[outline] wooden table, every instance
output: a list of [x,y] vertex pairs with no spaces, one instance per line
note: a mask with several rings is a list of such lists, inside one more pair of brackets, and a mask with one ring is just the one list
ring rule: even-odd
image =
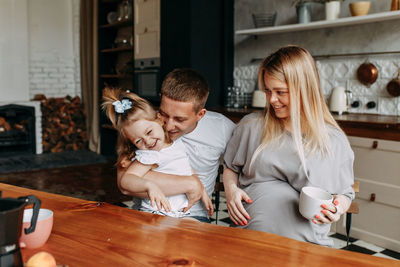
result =
[[272,234],[249,230],[238,229],[192,221],[183,220],[139,212],[107,204],[88,201],[32,190],[0,183],[0,189],[3,193],[3,197],[15,197],[33,194],[42,200],[42,207],[54,210],[54,223],[52,233],[46,244],[38,249],[22,249],[22,255],[25,263],[30,256],[39,251],[46,251],[52,254],[59,265],[64,264],[71,267],[76,266],[175,266],[179,265],[194,266],[399,266],[400,262],[353,252],[329,248],[297,241]]

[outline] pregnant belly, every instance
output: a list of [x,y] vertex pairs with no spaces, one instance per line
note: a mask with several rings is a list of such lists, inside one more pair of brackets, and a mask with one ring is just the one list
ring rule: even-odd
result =
[[248,228],[273,233],[291,237],[293,235],[292,230],[300,224],[309,223],[301,217],[298,211],[299,192],[298,192],[286,182],[279,180],[270,181],[259,183],[255,183],[245,188],[245,190],[252,200],[252,204],[245,204],[245,207],[251,218],[249,221]]
[[287,183],[280,180],[274,180],[261,183],[255,183],[244,189],[253,201],[251,204],[245,204],[245,208],[249,214],[251,218],[245,228],[272,233],[298,240],[314,243],[327,246],[332,246],[332,241],[327,237],[331,226],[326,224],[320,225],[316,225],[301,216],[298,210],[299,192],[297,191]]

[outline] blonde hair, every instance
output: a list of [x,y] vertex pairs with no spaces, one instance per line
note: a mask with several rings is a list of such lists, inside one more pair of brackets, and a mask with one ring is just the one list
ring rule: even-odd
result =
[[[287,84],[289,93],[290,103],[290,120],[293,140],[305,173],[308,177],[306,166],[306,156],[319,151],[323,157],[329,155],[331,143],[327,127],[328,124],[342,131],[329,111],[320,88],[320,81],[317,69],[314,60],[309,52],[303,48],[296,46],[286,46],[279,49],[266,58],[262,62],[259,70],[258,79],[259,87],[265,91],[264,78],[265,74]],[[273,144],[277,144],[283,135],[285,130],[281,120],[276,117],[274,110],[268,104],[265,111],[263,130],[261,138],[261,142],[253,156],[251,163],[267,145]]]
[[167,76],[166,76],[162,84],[161,89],[161,95],[177,101],[185,102],[189,102],[193,103],[193,108],[196,113],[200,111],[204,107],[208,97],[209,93],[209,86],[205,78],[199,73],[191,69],[183,68],[172,70]]
[[[148,101],[133,93],[116,88],[112,88],[106,87],[103,91],[102,98],[103,102],[101,106],[114,127],[118,132],[118,139],[116,147],[118,157],[117,166],[120,166],[122,161],[127,159],[129,160],[135,156],[136,147],[125,135],[123,128],[128,125],[139,120],[143,119],[151,121],[158,121],[157,113]],[[121,101],[125,99],[131,101],[131,108],[126,110],[122,113],[117,113],[113,104],[116,101]],[[166,143],[171,143],[171,141],[166,131],[165,132]]]

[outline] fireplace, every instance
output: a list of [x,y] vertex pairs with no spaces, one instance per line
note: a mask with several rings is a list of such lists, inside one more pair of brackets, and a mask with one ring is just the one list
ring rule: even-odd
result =
[[0,157],[23,154],[36,154],[35,118],[35,107],[13,104],[0,106]]

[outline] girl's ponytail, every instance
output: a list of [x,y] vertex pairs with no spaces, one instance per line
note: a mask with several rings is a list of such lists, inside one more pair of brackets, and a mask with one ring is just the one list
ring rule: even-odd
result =
[[107,116],[115,129],[118,129],[117,124],[117,114],[113,105],[114,102],[119,100],[123,97],[121,95],[122,91],[118,89],[114,88],[110,88],[106,87],[103,91],[102,97],[103,101],[102,105],[101,105]]

